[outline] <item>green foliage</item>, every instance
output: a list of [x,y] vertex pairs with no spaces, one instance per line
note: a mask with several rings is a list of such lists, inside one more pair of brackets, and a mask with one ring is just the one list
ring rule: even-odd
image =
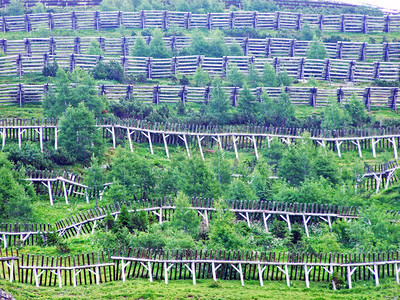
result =
[[240,45],[235,42],[233,43],[229,46],[229,55],[232,56],[243,56],[243,50],[240,46]]
[[195,72],[193,76],[193,80],[194,86],[200,87],[204,87],[208,85],[211,81],[211,79],[209,73],[201,68],[202,67],[198,67]]
[[347,111],[341,109],[340,104],[335,101],[336,100],[332,98],[330,99],[330,103],[326,108],[325,107],[323,120],[321,126],[322,128],[332,130],[346,127],[350,122],[351,121],[351,117]]
[[266,94],[268,93],[263,93],[261,97],[262,102],[261,103],[258,116],[258,122],[266,126],[285,127],[292,123],[295,119],[295,110],[291,102],[290,98],[288,94],[284,92],[282,92],[277,99],[272,99]]
[[114,181],[112,185],[108,188],[106,190],[104,194],[104,197],[108,202],[121,203],[127,200],[128,200],[127,191],[126,187],[118,182]]
[[65,150],[79,162],[88,162],[93,154],[100,158],[103,154],[104,146],[100,131],[95,126],[94,114],[85,106],[83,102],[76,107],[68,107],[66,111],[61,118],[59,122],[60,133],[59,136],[59,142],[60,146],[65,148]]
[[24,4],[25,4],[24,0],[11,0],[9,4],[8,4],[4,14],[8,16],[12,16],[23,15],[25,12]]
[[112,61],[104,63],[102,61],[98,61],[98,62],[95,67],[91,70],[91,74],[93,75],[94,79],[103,80],[114,80],[120,82],[122,82],[124,78],[124,71],[121,65],[117,62],[113,60]]
[[86,52],[87,55],[92,55],[103,56],[104,54],[103,50],[100,47],[100,46],[99,42],[95,40],[91,40],[90,46],[89,47]]
[[315,59],[322,60],[326,58],[327,57],[327,53],[325,47],[325,46],[322,42],[318,41],[314,41],[310,44],[310,48],[307,52],[307,56],[306,54],[307,59]]
[[178,159],[173,162],[175,167],[175,172],[177,172],[177,184],[179,189],[185,194],[191,197],[199,197],[212,198],[217,197],[220,193],[219,186],[215,180],[214,176],[208,165],[202,160],[198,157],[194,157],[191,159]]
[[293,82],[293,78],[288,75],[288,74],[285,70],[281,70],[283,71],[280,71],[277,77],[277,80],[278,86],[285,86],[283,87],[290,86]]
[[98,199],[103,192],[104,191],[105,175],[105,171],[102,167],[99,160],[96,157],[92,156],[90,168],[86,169],[85,174],[86,185],[88,186],[88,191],[90,196],[94,197],[96,201],[96,207],[98,203]]
[[227,96],[225,92],[222,88],[222,84],[221,80],[217,78],[213,82],[213,88],[211,91],[211,100],[207,107],[207,111],[209,115],[213,118],[214,124],[224,124],[228,123],[231,118],[232,114],[232,107],[228,101]]
[[49,170],[53,168],[53,164],[45,154],[40,151],[39,147],[32,143],[28,142],[22,144],[21,148],[16,144],[12,144],[9,149],[8,155],[8,159],[13,162],[17,166],[21,166],[27,169],[38,170]]
[[356,95],[353,94],[350,101],[344,105],[345,112],[346,111],[347,111],[352,120],[351,121],[350,125],[354,126],[355,127],[361,127],[368,123],[371,123],[371,117],[367,115],[366,110],[364,106],[361,102],[357,100]]
[[224,153],[222,151],[218,151],[214,157],[212,159],[211,168],[214,173],[215,176],[217,181],[222,185],[231,183],[232,177],[232,167],[229,161],[224,157]]
[[237,117],[239,121],[240,124],[250,123],[254,123],[256,119],[256,115],[258,110],[259,104],[260,103],[256,101],[255,95],[254,97],[250,90],[246,84],[242,90],[241,90],[238,98],[237,111]]
[[96,115],[94,116],[100,116],[105,108],[106,104],[98,95],[98,91],[96,87],[95,81],[91,75],[80,68],[77,68],[71,72],[66,72],[62,69],[58,69],[54,84],[54,88],[51,86],[48,93],[43,100],[43,109],[45,117],[60,117],[69,106],[73,107],[77,107],[79,103],[84,102],[86,107]]
[[138,199],[145,199],[151,194],[154,189],[155,181],[156,179],[152,164],[144,157],[142,157],[136,153],[133,153],[126,149],[122,148],[117,148],[117,149],[111,163],[111,170],[108,175],[110,181],[112,182],[117,181],[126,188],[127,194],[131,197],[135,196]]
[[278,82],[276,72],[274,68],[268,63],[267,62],[264,66],[263,73],[263,83],[264,83],[266,87],[274,87],[278,86]]
[[43,67],[42,71],[42,75],[46,77],[56,77],[56,76],[58,69],[58,65],[56,61],[55,60],[52,64],[48,64],[48,65]]
[[213,215],[210,225],[210,229],[209,236],[210,243],[213,249],[240,249],[244,245],[244,241],[241,237],[241,232],[240,227],[236,225],[235,221],[235,217],[233,213],[228,210],[226,204],[223,200],[218,200],[220,201],[215,202],[216,211]]
[[229,84],[234,87],[242,87],[244,82],[244,75],[240,72],[238,67],[236,65],[232,64],[231,63],[228,67],[226,74],[226,79]]
[[289,234],[286,223],[283,221],[279,221],[276,219],[274,219],[272,226],[271,233],[277,238],[283,239],[287,237]]
[[135,36],[135,41],[134,46],[131,51],[131,55],[137,57],[149,57],[150,55],[150,49],[145,40],[142,36],[137,36],[136,38]]
[[25,187],[23,183],[24,182],[17,172],[12,170],[13,164],[7,160],[6,155],[0,152],[0,218],[5,221],[12,220],[29,221],[32,217],[32,211],[31,202],[29,198]]
[[254,64],[250,64],[249,70],[247,78],[247,85],[248,83],[249,87],[254,88],[259,87],[260,81],[260,77],[256,68]]
[[193,237],[197,237],[199,233],[200,225],[200,217],[194,209],[190,209],[191,205],[188,197],[181,192],[179,192],[175,199],[175,210],[171,221],[171,225],[174,229],[183,231],[189,234]]
[[172,54],[170,50],[166,48],[163,38],[163,34],[161,30],[157,29],[153,31],[152,37],[150,42],[149,45],[150,56],[154,58],[167,58],[172,56]]
[[303,26],[301,30],[301,40],[312,41],[314,38],[314,33],[310,27],[310,25],[306,22]]

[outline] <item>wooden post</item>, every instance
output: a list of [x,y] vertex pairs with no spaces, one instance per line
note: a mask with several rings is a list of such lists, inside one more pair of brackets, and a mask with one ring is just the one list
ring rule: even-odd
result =
[[284,269],[282,269],[282,267],[278,265],[277,264],[277,269],[278,269],[283,273],[285,274],[287,286],[290,287],[290,279],[289,275],[288,268],[287,264],[284,264]]
[[95,11],[94,14],[94,30],[99,31],[100,29],[100,13],[99,11]]
[[77,19],[75,11],[72,11],[71,14],[71,20],[72,30],[75,32],[77,28]]
[[167,10],[166,9],[163,13],[162,25],[162,29],[164,29],[164,30],[169,28],[169,15]]
[[184,264],[185,267],[190,271],[192,275],[193,285],[196,285],[196,272],[195,263],[193,260],[191,263],[191,267],[188,266],[188,264]]
[[339,141],[337,138],[335,141],[338,154],[338,157],[341,157],[341,152],[340,147],[343,142],[344,141]]
[[311,271],[313,267],[314,266],[310,266],[310,268],[308,268],[308,267],[305,263],[304,268],[304,272],[306,284],[307,289],[308,288],[310,288],[309,281],[309,274]]
[[353,273],[354,273],[357,268],[358,267],[354,267],[352,268],[351,266],[347,266],[347,270],[348,284],[350,290],[352,287],[352,282],[351,278]]
[[375,138],[372,138],[371,141],[372,152],[374,159],[376,156],[376,150],[375,145],[382,139],[376,139],[375,141]]
[[384,32],[389,33],[390,33],[391,29],[390,31],[390,14],[389,14],[385,16],[385,21]]
[[262,287],[264,286],[263,281],[263,272],[265,271],[266,267],[267,266],[265,266],[261,268],[261,264],[257,264],[258,269],[258,273],[259,277],[260,285]]
[[395,266],[394,273],[395,271],[396,280],[397,284],[400,284],[399,271],[400,273],[400,267],[398,267],[398,263],[395,263],[394,266]]
[[203,151],[202,147],[201,142],[204,138],[204,136],[202,137],[201,138],[198,134],[197,137],[200,153],[203,161],[205,160]]
[[239,138],[238,136],[237,138],[233,135],[232,134],[232,139],[235,153],[236,159],[239,160],[237,146],[236,142]]
[[355,60],[354,62],[353,60],[349,62],[348,73],[348,82],[354,82],[355,78],[354,79],[355,69]]
[[325,61],[323,73],[323,80],[328,81],[330,83],[331,83],[330,68],[330,59],[326,59]]
[[130,130],[127,126],[126,130],[127,128],[127,135],[130,148],[131,152],[133,152],[132,138],[131,136],[134,132],[135,131],[130,131]]
[[398,159],[398,154],[397,150],[396,139],[395,137],[392,137],[387,140],[392,144],[392,145],[394,153],[394,157],[397,161]]
[[150,148],[151,154],[154,155],[153,146],[152,147],[151,133],[150,131],[146,133],[143,131],[142,130],[142,134],[148,139]]
[[7,24],[5,16],[3,16],[2,19],[2,23],[3,33],[6,33],[8,31]]
[[55,150],[59,149],[58,148],[58,133],[59,131],[57,127],[55,129]]
[[169,151],[167,143],[167,140],[166,139],[170,136],[165,134],[165,133],[161,134],[163,135],[163,139],[165,150],[166,155],[168,159],[170,158]]
[[74,54],[73,54],[71,54],[70,56],[69,69],[71,73],[75,68],[76,60],[76,58]]
[[0,133],[2,136],[2,150],[4,150],[6,142],[6,128],[3,128],[2,132],[1,130]]
[[146,60],[146,73],[147,79],[152,79],[152,58],[150,57],[149,56]]
[[263,221],[264,227],[267,233],[269,231],[268,228],[267,222],[271,215],[272,214],[268,214],[266,217],[266,215],[263,211],[262,215],[263,217]]
[[48,13],[48,28],[50,31],[54,30],[54,18],[53,13]]
[[[221,264],[218,264],[218,266],[215,266],[215,262],[212,262],[212,272],[213,280],[216,282],[217,281],[216,272],[221,266]],[[397,274],[398,276],[398,273]]]
[[187,141],[186,135],[184,133],[182,136],[180,135],[177,136],[184,142],[188,157],[190,159],[191,157]]
[[367,44],[365,41],[361,46],[360,50],[359,61],[366,61],[366,56]]
[[371,98],[370,100],[371,92],[371,88],[369,87],[367,87],[364,92],[364,100],[365,106],[368,111],[370,111],[371,103]]
[[191,20],[192,14],[193,13],[189,12],[185,15],[185,29],[189,30],[190,28],[191,30]]
[[383,58],[384,62],[386,62],[390,60],[390,53],[389,55],[390,51],[389,44],[387,41],[385,44],[384,42],[383,49]]
[[25,29],[26,33],[29,33],[31,30],[30,18],[28,14],[25,14],[24,17]]
[[395,87],[397,88],[392,88],[391,91],[391,97],[390,95],[391,101],[391,109],[393,109],[397,114],[397,100],[399,88]]
[[23,59],[21,54],[18,54],[18,56],[16,60],[17,72],[17,76],[18,74],[19,78],[22,78],[23,72]]
[[24,99],[23,94],[23,86],[20,82],[18,85],[17,96],[20,108],[24,107],[23,106]]
[[318,89],[317,87],[312,87],[310,90],[311,94],[310,92],[310,105],[315,108],[316,106],[316,101]]
[[244,286],[244,278],[243,274],[242,267],[241,263],[238,263],[238,267],[237,267],[233,264],[230,265],[239,273],[239,274],[241,282],[241,285]]
[[278,11],[276,12],[275,13],[275,17],[274,28],[275,30],[279,30],[280,28],[280,12]]
[[367,34],[368,32],[368,15],[364,15],[363,19],[362,28],[362,33]]
[[65,200],[67,205],[69,204],[68,193],[66,188],[66,184],[65,181],[62,181],[63,189]]
[[352,141],[350,142],[357,146],[358,152],[360,157],[362,157],[362,153],[361,149],[360,140],[358,139],[354,140],[356,141]]
[[282,215],[279,216],[287,223],[288,229],[290,232],[291,230],[291,228],[290,215],[287,214],[286,216]]
[[303,223],[305,227],[306,236],[309,237],[308,223],[311,217],[312,216],[308,216],[306,219],[306,217],[303,213],[302,217],[303,219]]

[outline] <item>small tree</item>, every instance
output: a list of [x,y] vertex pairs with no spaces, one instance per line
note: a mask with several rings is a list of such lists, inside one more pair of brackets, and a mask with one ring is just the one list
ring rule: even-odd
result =
[[150,55],[150,49],[146,42],[142,36],[137,36],[135,39],[134,47],[132,48],[131,53],[132,56],[141,57],[149,57]]
[[283,87],[290,86],[292,84],[293,80],[294,79],[290,77],[286,71],[287,70],[283,70],[278,74],[277,79],[277,81],[279,86],[285,86]]
[[321,60],[325,59],[327,55],[326,51],[325,46],[322,42],[318,41],[314,41],[310,44],[310,48],[307,53],[307,58],[310,59],[317,59]]
[[257,102],[255,97],[251,92],[249,88],[245,85],[243,89],[241,90],[238,101],[237,109],[239,116],[240,121],[243,123],[253,123],[255,122],[255,118],[257,111],[258,102]]
[[260,77],[256,68],[254,64],[251,64],[249,68],[249,70],[247,78],[247,82],[250,87],[255,88],[259,86],[260,78]]
[[244,82],[244,76],[241,72],[240,74],[239,68],[236,65],[232,64],[228,66],[228,69],[226,75],[226,79],[229,83],[231,86],[238,87],[242,87]]
[[181,192],[179,192],[175,200],[175,211],[171,221],[171,225],[178,230],[182,230],[194,237],[198,236],[200,228],[200,218],[196,211],[190,208],[190,204],[189,199],[186,195]]
[[267,62],[264,66],[263,73],[263,83],[268,87],[274,87],[278,86],[278,83],[275,69],[268,63]]
[[231,113],[232,107],[228,101],[227,96],[225,92],[222,88],[222,81],[218,78],[214,80],[214,84],[211,93],[211,100],[208,106],[207,105],[207,110],[208,114],[214,118],[216,123],[221,125],[228,123],[231,118]]
[[172,54],[170,50],[166,48],[163,38],[163,34],[161,30],[156,29],[153,32],[152,38],[149,45],[150,51],[150,56],[154,58],[167,58],[172,56]]
[[258,118],[259,122],[267,126],[284,127],[295,119],[295,111],[290,99],[289,94],[282,92],[277,99],[271,99],[266,92],[261,97],[262,102],[259,111]]
[[98,205],[98,200],[100,196],[103,192],[104,191],[105,175],[104,169],[102,168],[98,159],[94,156],[92,156],[91,162],[91,166],[86,171],[86,175],[85,177],[87,186],[88,186],[89,191],[89,195],[94,196],[96,203],[96,208]]
[[334,98],[330,98],[330,103],[326,108],[325,107],[323,120],[321,126],[322,128],[331,130],[345,127],[350,123],[351,119],[350,115],[349,115],[348,111],[344,110],[340,107],[340,103],[336,102]]
[[103,155],[104,146],[100,131],[95,126],[94,115],[82,102],[76,108],[70,107],[68,108],[60,120],[59,125],[60,130],[59,141],[60,146],[65,148],[70,155],[76,158],[77,161],[86,162],[90,159],[93,154],[98,157]]
[[198,67],[195,72],[193,76],[194,85],[198,87],[203,87],[207,86],[210,82],[210,77],[209,73],[200,67]]
[[104,53],[102,49],[100,47],[100,43],[98,41],[94,40],[92,40],[89,47],[86,52],[87,55],[95,55],[100,56],[104,55]]

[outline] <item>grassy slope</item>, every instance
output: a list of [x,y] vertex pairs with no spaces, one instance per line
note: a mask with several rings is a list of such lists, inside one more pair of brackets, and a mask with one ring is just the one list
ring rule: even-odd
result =
[[79,286],[75,288],[69,286],[61,288],[55,287],[37,287],[27,284],[11,283],[0,280],[0,287],[13,294],[16,299],[131,299],[185,299],[189,298],[198,299],[317,299],[398,299],[400,292],[400,287],[396,284],[394,278],[381,280],[379,287],[375,287],[372,281],[366,282],[355,282],[351,291],[346,289],[335,291],[330,290],[328,282],[317,283],[311,281],[311,289],[307,289],[304,282],[296,281],[291,282],[292,287],[287,287],[284,282],[274,282],[268,281],[264,283],[264,287],[260,287],[259,281],[246,281],[242,288],[239,281],[219,281],[219,287],[213,287],[210,280],[198,280],[197,285],[193,286],[191,280],[171,281],[166,285],[160,281],[151,283],[144,279],[138,279],[128,280],[124,285],[121,281],[89,286]]

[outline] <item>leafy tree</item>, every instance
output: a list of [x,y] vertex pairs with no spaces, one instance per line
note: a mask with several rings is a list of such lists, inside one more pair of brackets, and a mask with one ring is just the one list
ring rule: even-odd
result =
[[196,53],[199,55],[204,55],[213,57],[217,57],[226,56],[228,53],[228,48],[224,40],[224,37],[221,31],[213,31],[211,37],[208,42],[208,52],[206,53]]
[[314,33],[310,27],[310,25],[306,22],[303,26],[301,30],[301,40],[312,41],[314,38]]
[[274,87],[278,86],[278,82],[276,72],[274,68],[268,63],[267,62],[264,66],[263,73],[263,83],[268,87]]
[[228,67],[226,75],[226,79],[228,83],[229,82],[230,85],[236,87],[242,87],[244,82],[244,75],[240,72],[238,67],[236,65],[232,64],[231,63]]
[[103,168],[101,166],[99,161],[96,157],[92,156],[91,162],[91,166],[86,171],[85,178],[89,191],[88,191],[90,196],[94,196],[96,203],[96,208],[98,204],[98,199],[103,192],[104,190],[105,176],[105,172]]
[[126,205],[122,205],[120,209],[120,214],[119,212],[118,217],[115,223],[116,223],[116,227],[120,229],[120,228],[125,227],[129,229],[129,228],[131,224],[131,219]]
[[290,86],[293,82],[293,78],[291,78],[285,70],[283,70],[278,74],[277,78],[278,86]]
[[230,56],[243,56],[243,50],[240,46],[240,45],[235,42],[233,43],[229,46],[229,52]]
[[254,64],[251,64],[249,68],[249,70],[247,78],[247,83],[251,88],[255,88],[259,86],[260,81],[260,77],[256,68]]
[[131,51],[131,55],[137,57],[149,57],[150,55],[150,49],[146,42],[142,36],[136,36],[134,46]]
[[12,220],[28,221],[32,219],[32,209],[30,200],[23,183],[22,177],[21,182],[17,172],[12,170],[13,164],[9,161],[7,159],[4,153],[0,153],[0,218],[5,221]]
[[199,197],[214,198],[220,194],[220,188],[218,184],[215,180],[213,174],[210,169],[203,160],[197,157],[193,157],[192,159],[181,159],[174,161],[175,169],[177,173],[178,184],[178,188],[187,195],[195,197]]
[[95,55],[100,56],[104,55],[104,53],[100,46],[99,42],[95,40],[92,40],[89,47],[86,52],[87,55]]
[[166,48],[163,38],[163,34],[161,30],[157,29],[153,31],[153,33],[152,38],[149,44],[150,56],[156,58],[167,58],[172,56],[172,54],[170,50]]
[[351,117],[348,112],[349,111],[341,109],[340,104],[335,101],[336,100],[332,98],[328,100],[330,100],[330,104],[325,108],[323,120],[321,126],[322,128],[331,130],[346,127],[351,121]]
[[25,4],[24,0],[11,0],[7,7],[5,11],[5,15],[12,16],[23,15],[25,11],[25,7],[24,9]]
[[109,173],[109,180],[118,182],[126,188],[128,195],[132,195],[139,199],[147,198],[153,191],[156,183],[156,179],[152,164],[145,158],[137,154],[123,148],[117,148],[116,152],[111,163],[111,170]]
[[344,105],[345,112],[346,111],[347,111],[352,120],[351,121],[351,125],[356,127],[360,127],[370,122],[371,122],[371,118],[367,115],[365,108],[361,101],[358,101],[356,96],[354,93],[351,97],[350,101]]
[[89,161],[93,154],[98,157],[103,156],[104,145],[101,133],[95,126],[94,114],[85,106],[82,101],[76,108],[72,107],[67,108],[66,112],[64,113],[59,122],[60,133],[59,136],[59,142],[60,146],[65,148],[68,153],[80,162],[85,162]]
[[228,184],[231,182],[232,178],[232,167],[230,164],[229,160],[225,159],[222,151],[218,151],[214,157],[212,159],[211,168],[215,175],[217,181],[221,184]]
[[295,120],[295,111],[288,94],[284,92],[282,92],[277,99],[271,99],[266,92],[261,97],[261,106],[258,117],[259,123],[263,124],[267,126],[271,125],[277,127],[284,127],[286,126]]
[[239,117],[240,122],[243,123],[254,123],[255,121],[256,115],[258,108],[258,103],[248,87],[245,85],[243,89],[241,91],[239,95],[238,101],[237,110]]
[[253,190],[252,191],[252,186],[240,179],[236,178],[232,182],[226,194],[226,198],[230,199],[241,200],[254,200],[256,197]]
[[208,114],[214,118],[215,124],[224,124],[228,123],[231,118],[231,113],[232,107],[228,101],[227,96],[225,92],[222,88],[222,81],[218,78],[214,80],[214,84],[211,93],[211,100],[207,107]]
[[239,249],[243,246],[244,242],[241,238],[241,231],[235,223],[235,217],[233,213],[229,211],[226,204],[223,200],[220,200],[215,203],[216,212],[213,214],[213,218],[211,219],[209,237],[210,243],[214,248],[219,249]]
[[317,59],[321,60],[325,59],[327,55],[326,51],[325,46],[322,42],[318,41],[314,41],[310,44],[310,48],[307,53],[307,58],[310,59]]
[[71,72],[67,72],[62,69],[58,69],[56,77],[55,76],[54,87],[50,88],[48,93],[45,97],[43,103],[43,109],[45,117],[60,117],[70,105],[72,107],[77,107],[79,103],[84,102],[86,107],[97,116],[101,115],[106,106],[106,101],[98,96],[98,91],[96,87],[95,81],[91,75],[80,68],[77,68]]
[[121,65],[117,62],[113,60],[112,61],[104,63],[100,61],[96,64],[95,68],[93,68],[91,72],[93,75],[94,79],[106,80],[113,80],[117,81],[122,82],[124,78],[124,71]]
[[193,76],[193,81],[195,86],[199,87],[203,87],[207,86],[210,82],[211,81],[209,73],[201,68],[202,67],[198,67],[195,72]]
[[190,209],[191,205],[188,197],[181,192],[179,192],[175,200],[175,210],[171,222],[172,227],[178,230],[182,230],[194,237],[198,236],[200,228],[200,218],[196,211],[192,209]]
[[53,165],[46,154],[41,152],[38,146],[32,143],[28,142],[22,145],[20,149],[16,143],[10,146],[8,154],[8,159],[13,162],[15,166],[22,166],[27,169],[42,170],[47,170],[52,169]]
[[113,183],[110,187],[106,189],[104,197],[108,200],[113,202],[116,203],[121,203],[125,201],[130,200],[130,198],[128,198],[127,191],[126,187],[118,182],[113,182]]

